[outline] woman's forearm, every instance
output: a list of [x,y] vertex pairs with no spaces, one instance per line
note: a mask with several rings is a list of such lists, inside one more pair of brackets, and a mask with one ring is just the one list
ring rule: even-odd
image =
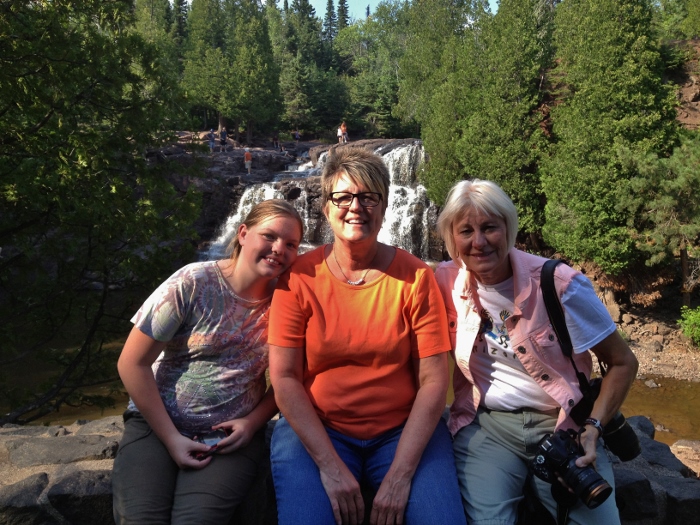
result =
[[398,444],[394,460],[387,475],[398,475],[412,479],[424,450],[434,431],[445,407],[446,397],[446,389],[441,383],[427,383],[419,388],[412,408]]
[[335,450],[319,417],[310,401],[302,383],[295,378],[288,377],[277,380],[275,388],[275,397],[281,413],[289,423],[312,458],[320,468],[328,467],[340,459]]
[[638,365],[638,361],[626,343],[616,331],[592,349],[595,354],[602,362],[608,366],[607,372],[602,381],[600,393],[591,412],[590,417],[597,419],[604,425],[608,423],[622,405],[636,376]]

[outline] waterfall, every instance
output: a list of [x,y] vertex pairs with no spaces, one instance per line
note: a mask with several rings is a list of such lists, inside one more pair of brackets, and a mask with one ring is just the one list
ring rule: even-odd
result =
[[[381,231],[378,238],[380,242],[400,247],[424,260],[429,260],[431,251],[430,238],[437,216],[437,207],[428,199],[425,187],[418,183],[417,173],[425,159],[425,154],[420,140],[394,147],[381,147],[375,151],[380,154],[389,148],[382,156],[389,170],[391,181],[389,192],[389,202]],[[299,171],[287,171],[276,176],[275,182],[255,184],[245,190],[235,213],[229,217],[221,227],[218,236],[212,243],[206,256],[209,260],[227,257],[226,250],[240,223],[254,205],[262,200],[274,198],[284,198],[293,203],[305,224],[304,248],[308,249],[333,240],[332,233],[320,209],[320,192],[317,178],[325,160],[325,152],[320,157],[315,169],[308,164],[301,166]]]

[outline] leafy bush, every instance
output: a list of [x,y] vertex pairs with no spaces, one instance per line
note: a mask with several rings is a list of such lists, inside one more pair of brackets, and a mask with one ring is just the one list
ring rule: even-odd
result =
[[683,306],[681,310],[681,318],[679,321],[683,334],[690,338],[696,346],[700,346],[700,307],[693,309]]

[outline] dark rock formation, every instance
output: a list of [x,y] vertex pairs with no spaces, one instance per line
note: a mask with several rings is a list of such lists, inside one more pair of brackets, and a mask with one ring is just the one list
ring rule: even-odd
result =
[[[77,422],[69,427],[32,427],[6,426],[0,428],[0,525],[68,525],[112,524],[111,468],[123,427],[119,416],[90,422]],[[694,472],[677,460],[667,445],[653,441],[654,428],[647,418],[636,416],[628,419],[642,441],[643,453],[637,458],[626,463],[614,462],[618,504],[623,525],[683,525],[695,522],[700,514],[700,482]],[[240,525],[275,525],[277,521],[273,485],[268,461],[262,467],[247,499],[239,508],[230,523]],[[268,426],[268,444],[274,424],[273,420]],[[30,460],[30,451],[36,451],[35,460]]]

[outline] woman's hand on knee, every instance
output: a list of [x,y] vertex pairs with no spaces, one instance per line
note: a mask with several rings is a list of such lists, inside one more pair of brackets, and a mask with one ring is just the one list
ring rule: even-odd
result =
[[359,484],[345,464],[341,462],[341,465],[333,469],[320,469],[320,475],[323,486],[329,498],[337,525],[359,525],[363,522],[364,516],[364,503]]
[[407,503],[409,498],[411,486],[411,479],[405,479],[402,477],[392,477],[387,473],[374,499],[370,519],[370,525],[400,525],[404,523],[404,516]]

